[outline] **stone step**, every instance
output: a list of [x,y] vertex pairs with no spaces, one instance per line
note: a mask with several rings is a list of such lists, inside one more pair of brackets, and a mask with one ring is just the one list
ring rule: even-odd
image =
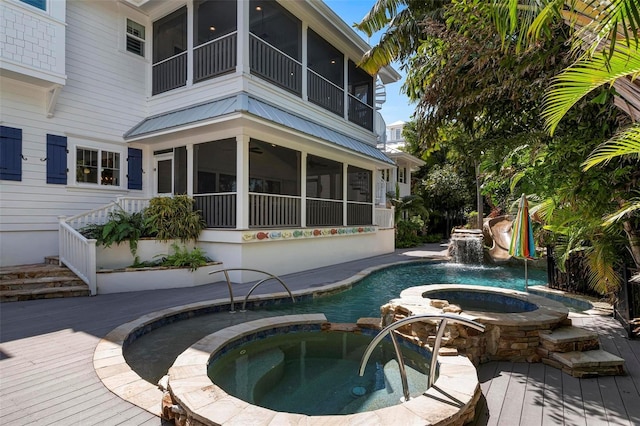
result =
[[63,266],[44,264],[34,264],[30,265],[20,265],[0,268],[0,281],[8,280],[25,279],[45,277],[73,277],[76,275],[70,270]]
[[549,333],[540,333],[540,345],[549,352],[566,352],[594,350],[599,348],[598,334],[582,328],[573,326],[564,326],[556,329]]
[[73,285],[61,287],[45,288],[41,288],[29,290],[14,290],[0,291],[0,301],[4,302],[19,301],[38,299],[58,298],[69,297],[77,297],[90,296],[90,292],[87,286],[83,282],[83,285]]
[[624,359],[603,350],[599,349],[581,352],[579,351],[560,353],[550,353],[550,359],[558,363],[565,372],[575,377],[589,377],[605,375],[619,375],[624,374]]
[[46,288],[66,287],[76,285],[81,285],[85,283],[74,275],[70,276],[57,276],[45,277],[9,279],[0,280],[0,291],[23,290],[32,290]]
[[59,265],[59,256],[55,255],[51,255],[53,256],[46,256],[44,260],[46,261],[44,263],[48,265]]

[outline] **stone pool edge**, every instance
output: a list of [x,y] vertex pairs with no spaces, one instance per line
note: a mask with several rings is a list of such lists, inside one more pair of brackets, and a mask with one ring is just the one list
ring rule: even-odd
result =
[[207,363],[213,354],[239,338],[278,326],[320,324],[327,323],[324,314],[304,314],[264,318],[229,327],[206,336],[179,355],[170,370],[168,387],[174,402],[180,406],[177,411],[181,413],[181,420],[209,425],[220,425],[229,422],[236,424],[301,424],[313,425],[342,424],[388,425],[400,422],[405,425],[459,425],[472,415],[481,393],[476,368],[465,356],[442,356],[438,358],[439,376],[433,386],[423,394],[405,403],[367,412],[345,415],[313,416],[275,411],[254,405],[229,395],[210,380],[207,374]]
[[[94,352],[93,361],[94,370],[104,386],[117,396],[159,417],[162,417],[162,402],[163,392],[158,385],[152,384],[140,377],[126,362],[123,352],[125,344],[135,332],[164,319],[187,312],[217,306],[221,307],[231,305],[228,298],[191,303],[149,313],[116,327],[99,341]],[[304,289],[291,292],[294,297],[316,297],[350,289],[352,285],[365,277],[378,270],[397,265],[415,263],[438,263],[441,259],[420,259],[382,264],[366,268],[348,278],[318,287]],[[259,301],[270,300],[289,296],[286,292],[262,294],[251,297],[250,301]]]

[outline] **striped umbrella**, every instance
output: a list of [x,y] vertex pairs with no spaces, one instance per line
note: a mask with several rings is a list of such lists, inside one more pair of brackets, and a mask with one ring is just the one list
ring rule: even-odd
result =
[[511,242],[509,250],[509,254],[514,257],[524,259],[525,263],[525,292],[528,288],[527,260],[536,258],[535,246],[533,238],[533,232],[528,209],[528,203],[525,194],[522,194],[519,203],[518,211],[513,225]]

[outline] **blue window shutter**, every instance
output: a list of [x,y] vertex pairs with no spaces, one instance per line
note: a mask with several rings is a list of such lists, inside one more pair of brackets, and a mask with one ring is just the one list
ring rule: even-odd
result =
[[128,164],[128,189],[138,190],[142,190],[142,175],[143,171],[142,166],[142,150],[134,148],[128,148],[128,156],[127,160]]
[[3,126],[0,126],[0,180],[21,181],[22,163],[22,130],[20,129]]
[[58,184],[67,185],[67,138],[62,136],[47,134],[47,184]]

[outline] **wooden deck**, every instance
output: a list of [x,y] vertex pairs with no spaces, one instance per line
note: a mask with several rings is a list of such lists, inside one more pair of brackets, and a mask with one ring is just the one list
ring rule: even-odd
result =
[[[226,284],[221,282],[189,289],[113,294],[88,298],[53,299],[6,303],[0,304],[0,425],[163,425],[161,419],[117,397],[103,386],[92,367],[93,352],[100,338],[116,327],[147,313],[174,306],[227,296]],[[585,379],[575,379],[554,368],[539,364],[513,363],[489,363],[480,366],[479,375],[484,396],[483,405],[478,414],[477,425],[548,425],[555,424],[578,425],[640,425],[640,342],[626,339],[622,330],[613,319],[606,317],[574,318],[574,323],[600,332],[603,349],[625,358],[628,376]],[[334,267],[283,277],[292,289],[308,288],[344,279],[369,266],[408,259],[399,253],[340,265]],[[233,288],[237,295],[244,294],[251,287],[247,284]],[[279,289],[265,286],[265,292]]]

